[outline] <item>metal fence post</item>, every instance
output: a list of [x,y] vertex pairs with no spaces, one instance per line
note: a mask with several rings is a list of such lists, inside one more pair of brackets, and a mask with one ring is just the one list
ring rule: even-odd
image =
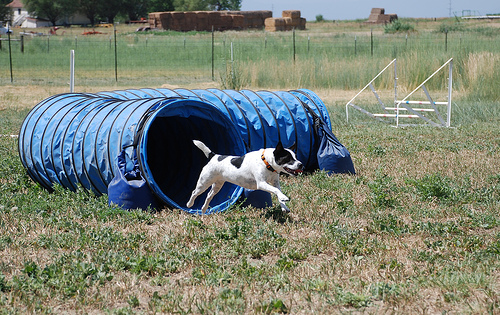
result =
[[373,49],[373,29],[371,29],[370,40],[371,38],[371,55],[373,58],[373,52],[374,54]]
[[212,34],[211,38],[212,42],[211,44],[212,44],[211,50],[212,54],[211,59],[212,73],[212,81],[214,81],[214,27],[212,24]]
[[115,66],[115,79],[116,83],[118,81],[117,78],[117,44],[116,33],[117,33],[116,29],[116,25],[114,24],[113,23],[114,33],[114,48]]
[[9,53],[9,57],[10,71],[11,83],[13,83],[13,77],[12,60],[11,42],[11,39],[10,30],[9,28],[7,33],[8,35],[8,41]]
[[74,73],[75,55],[75,51],[71,49],[70,54],[70,93],[73,93],[74,91],[74,78],[75,74]]

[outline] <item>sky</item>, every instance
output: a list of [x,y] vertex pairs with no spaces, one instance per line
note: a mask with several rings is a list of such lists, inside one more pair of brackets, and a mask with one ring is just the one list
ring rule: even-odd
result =
[[273,11],[273,17],[281,17],[282,10],[300,10],[303,17],[310,21],[315,20],[317,15],[322,14],[324,19],[331,20],[342,20],[365,19],[369,17],[372,8],[384,8],[386,14],[390,13],[394,13],[401,17],[423,18],[446,17],[450,17],[450,7],[451,9],[451,16],[462,16],[462,11],[467,10],[480,15],[500,13],[500,1],[498,0],[393,0],[278,0],[242,0],[242,5],[241,9],[245,11],[258,10],[269,10]]

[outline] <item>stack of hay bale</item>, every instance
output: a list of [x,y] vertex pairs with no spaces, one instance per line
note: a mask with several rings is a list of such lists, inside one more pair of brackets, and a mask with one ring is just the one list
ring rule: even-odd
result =
[[265,30],[274,32],[275,31],[286,31],[294,29],[305,30],[306,26],[306,18],[301,18],[301,14],[300,10],[286,10],[282,12],[282,18],[269,18],[265,19]]
[[243,16],[241,29],[252,29],[256,28],[259,29],[264,26],[264,21],[268,18],[272,17],[272,11],[259,10],[261,11],[223,11],[220,13],[227,15],[236,15]]
[[380,24],[385,24],[390,23],[397,19],[398,19],[397,14],[385,14],[385,9],[383,8],[372,8],[371,13],[367,22],[365,23]]
[[216,31],[233,30],[239,30],[253,28],[262,28],[264,25],[264,20],[272,15],[272,11],[189,11],[187,12],[174,11],[170,12],[154,12],[149,14],[149,23],[151,28],[178,31],[188,31],[192,30],[201,31],[211,31],[213,27]]
[[150,27],[154,29],[159,28],[160,28],[161,24],[161,16],[162,12],[152,12],[154,13],[149,13],[148,18],[148,23]]

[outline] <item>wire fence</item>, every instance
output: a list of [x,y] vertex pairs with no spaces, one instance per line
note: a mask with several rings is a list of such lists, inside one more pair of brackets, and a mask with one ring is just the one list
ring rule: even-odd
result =
[[[360,60],[374,64],[374,72],[379,64],[379,60],[412,55],[421,55],[416,61],[428,62],[428,58],[444,59],[473,52],[487,51],[492,52],[500,51],[499,35],[493,36],[485,36],[468,33],[431,33],[404,35],[373,34],[369,32],[333,34],[309,34],[303,31],[278,33],[255,32],[207,33],[195,33],[164,35],[139,33],[95,35],[31,36],[19,34],[10,36],[10,41],[5,36],[1,38],[0,59],[0,84],[19,83],[49,83],[67,79],[69,72],[69,58],[71,49],[75,51],[76,78],[86,84],[133,80],[155,82],[159,80],[185,80],[189,79],[212,80],[219,80],[235,62],[257,68],[268,67],[270,61],[290,67],[299,62],[312,64],[335,63],[350,63]],[[266,71],[266,69],[257,69],[253,72]]]

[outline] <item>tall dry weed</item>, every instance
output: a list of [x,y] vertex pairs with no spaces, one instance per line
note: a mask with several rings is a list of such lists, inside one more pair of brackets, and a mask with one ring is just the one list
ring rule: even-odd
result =
[[500,60],[500,55],[495,54],[492,52],[480,52],[476,53],[469,53],[468,57],[465,60],[465,69],[470,82],[477,82],[481,77],[486,78],[493,78],[495,73],[496,65]]
[[463,88],[469,91],[469,98],[484,100],[491,100],[495,101],[500,99],[500,91],[498,88],[498,82],[500,82],[500,61],[500,54],[489,52],[477,52],[475,53],[469,53],[463,62]]

